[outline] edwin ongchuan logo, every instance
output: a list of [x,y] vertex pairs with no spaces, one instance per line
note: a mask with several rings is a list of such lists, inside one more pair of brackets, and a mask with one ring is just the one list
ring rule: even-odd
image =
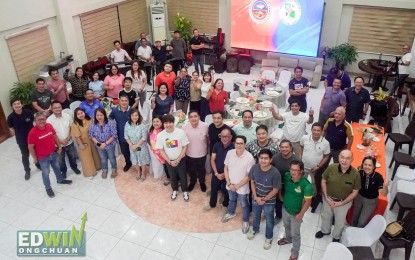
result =
[[74,224],[71,230],[29,230],[17,231],[17,256],[86,256],[85,244],[86,236],[84,230],[87,219],[87,213],[83,213],[82,219],[81,228],[77,231]]

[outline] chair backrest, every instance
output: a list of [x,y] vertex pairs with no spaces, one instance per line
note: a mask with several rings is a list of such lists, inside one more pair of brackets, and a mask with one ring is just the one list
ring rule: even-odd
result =
[[372,240],[372,245],[381,237],[386,228],[386,221],[384,217],[380,215],[375,215],[371,220],[364,228],[368,233],[370,236]]
[[75,101],[70,104],[70,108],[73,112],[76,108],[78,108],[81,103],[81,101]]
[[353,260],[353,256],[349,249],[342,244],[341,243],[333,242],[328,245],[324,254],[322,260],[334,260],[332,259],[339,260]]
[[288,86],[289,82],[291,79],[291,72],[287,70],[284,70],[280,73],[277,83],[283,86]]
[[415,242],[415,210],[411,210],[404,218],[403,220],[404,224],[404,228],[407,233],[407,238],[413,242],[414,240]]
[[239,96],[240,98],[240,94],[239,91],[232,91],[230,94],[230,100],[237,102],[236,101],[236,100]]
[[391,96],[387,98],[387,108],[388,112],[387,113],[385,125],[385,133],[389,133],[392,132],[392,128],[391,121],[394,115],[394,113],[396,109],[397,101],[396,103],[396,98]]
[[63,109],[62,112],[67,114],[71,116],[71,118],[73,118],[73,114],[74,115],[72,110],[67,108],[65,109]]
[[151,104],[149,100],[145,100],[143,104],[143,107],[139,106],[140,108],[140,112],[143,118],[143,121],[148,124],[151,124],[152,117]]
[[275,80],[276,76],[275,72],[271,70],[264,70],[262,73],[261,77],[262,79]]
[[212,123],[213,123],[213,118],[211,114],[210,114],[206,116],[205,119],[205,123],[209,125]]
[[412,140],[415,140],[415,116],[409,123],[405,131],[405,134],[411,137]]

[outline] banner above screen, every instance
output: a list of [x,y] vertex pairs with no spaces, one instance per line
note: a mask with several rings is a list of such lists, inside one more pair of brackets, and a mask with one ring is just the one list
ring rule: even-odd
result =
[[298,55],[310,56],[317,57],[318,51],[324,6],[324,0],[232,0],[231,7],[231,47],[238,48],[277,52]]

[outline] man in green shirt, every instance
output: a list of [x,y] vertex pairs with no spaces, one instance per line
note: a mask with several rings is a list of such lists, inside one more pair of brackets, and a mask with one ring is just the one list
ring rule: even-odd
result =
[[283,201],[282,219],[284,224],[286,237],[283,238],[278,241],[278,245],[283,245],[293,243],[290,259],[296,259],[298,258],[301,242],[300,229],[303,217],[308,208],[310,207],[313,194],[313,188],[311,183],[303,176],[304,164],[298,160],[294,160],[290,162],[290,171],[284,173],[284,185],[285,191]]
[[353,200],[357,195],[361,187],[361,179],[357,170],[350,165],[353,160],[353,153],[349,150],[342,150],[339,155],[339,163],[334,163],[328,166],[328,167],[324,173],[323,172],[321,185],[323,198],[323,211],[321,217],[322,219],[321,230],[316,233],[315,238],[321,238],[326,235],[330,234],[333,216],[334,214],[335,222],[333,232],[333,242],[339,242],[345,224],[347,212],[351,205]]

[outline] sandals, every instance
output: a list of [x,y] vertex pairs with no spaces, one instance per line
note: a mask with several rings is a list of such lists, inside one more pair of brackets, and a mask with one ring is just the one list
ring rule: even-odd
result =
[[140,180],[141,178],[141,174],[140,176],[136,176],[136,180]]
[[298,258],[298,254],[297,256],[295,255],[291,255],[289,259],[290,260],[297,260]]
[[[287,240],[286,238],[281,238],[283,239],[278,240],[277,244],[281,246],[284,245],[292,243],[292,242]],[[298,256],[297,257],[298,259]]]
[[146,180],[146,177],[141,177],[140,181],[143,182]]
[[165,180],[163,184],[164,186],[168,186],[170,183],[170,181],[169,180]]

